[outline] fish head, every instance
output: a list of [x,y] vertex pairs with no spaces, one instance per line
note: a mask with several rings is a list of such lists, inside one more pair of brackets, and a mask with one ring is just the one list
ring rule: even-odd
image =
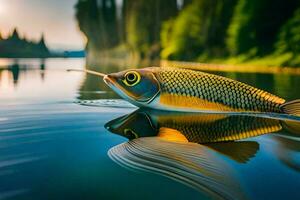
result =
[[142,137],[149,137],[154,136],[157,134],[158,130],[156,126],[149,115],[145,112],[140,112],[142,111],[138,110],[130,114],[120,117],[108,122],[105,124],[105,128],[112,133],[125,137],[129,139],[134,139]]
[[142,105],[151,102],[160,92],[160,85],[154,74],[151,70],[147,69],[129,69],[131,70],[120,71],[122,72],[112,73],[107,75],[103,78],[105,83],[113,90],[119,95],[126,100],[134,104]]

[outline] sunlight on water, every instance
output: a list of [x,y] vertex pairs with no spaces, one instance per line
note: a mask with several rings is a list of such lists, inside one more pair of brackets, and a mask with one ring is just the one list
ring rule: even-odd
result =
[[[79,85],[83,75],[78,73],[71,74],[66,71],[66,67],[82,68],[84,64],[84,60],[76,59],[69,61],[62,59],[50,59],[42,62],[38,60],[28,59],[18,60],[18,64],[11,64],[9,70],[0,70],[0,86],[1,96],[0,101],[5,104],[30,102],[49,101],[56,99],[64,99],[73,97]],[[43,69],[46,65],[47,69]]]

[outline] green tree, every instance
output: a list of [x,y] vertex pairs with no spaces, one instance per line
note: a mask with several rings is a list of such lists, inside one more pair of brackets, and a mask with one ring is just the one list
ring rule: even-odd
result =
[[76,6],[76,15],[81,31],[87,36],[88,40],[88,48],[93,49],[108,49],[114,47],[118,45],[120,40],[120,36],[118,33],[118,22],[116,12],[116,5],[115,0],[79,0]]
[[299,2],[295,0],[287,0],[283,2],[282,0],[239,0],[236,5],[233,17],[230,24],[227,32],[228,36],[227,41],[227,46],[232,56],[233,55],[237,55],[242,53],[246,53],[254,48],[256,55],[264,55],[271,52],[273,49],[273,45],[276,40],[277,34],[280,28],[285,22],[292,14]]
[[137,51],[141,58],[150,57],[156,54],[159,55],[160,47],[160,32],[162,23],[178,13],[177,7],[176,0],[163,0],[165,1],[157,0],[152,0],[150,4],[148,0],[138,0],[140,1],[132,0],[127,0],[126,3],[126,39],[127,43],[133,51]]
[[276,50],[276,54],[278,55],[285,54],[287,53],[291,55],[290,59],[287,60],[283,65],[295,66],[299,66],[300,64],[300,60],[299,56],[300,50],[300,9],[297,9],[294,14],[292,18],[291,18],[284,24],[280,30],[277,43],[275,44]]
[[195,59],[201,55],[210,56],[214,55],[217,56],[223,56],[227,52],[224,52],[225,37],[226,30],[231,18],[231,14],[235,4],[236,0],[212,0],[208,1],[202,0],[195,0],[185,7],[176,18],[165,23],[161,33],[163,49],[160,56],[165,59],[172,59],[191,60]]
[[292,18],[288,20],[286,24],[283,26],[282,27],[279,33],[279,36],[278,41],[276,44],[276,48],[278,53],[281,53],[292,52],[293,54],[300,53],[300,9],[296,10]]

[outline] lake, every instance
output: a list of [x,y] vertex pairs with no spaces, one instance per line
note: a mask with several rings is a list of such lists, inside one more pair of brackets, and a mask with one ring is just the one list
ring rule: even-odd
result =
[[[279,119],[275,116],[262,117],[258,116],[214,114],[201,114],[197,115],[159,112],[148,110],[140,110],[119,98],[97,77],[76,72],[66,72],[68,68],[81,69],[85,67],[85,59],[20,59],[16,60],[0,59],[0,199],[212,199],[300,199],[300,136],[296,125],[283,116]],[[215,73],[242,81],[280,96],[288,100],[300,99],[299,87],[300,83],[300,76],[291,74],[267,74],[220,72]],[[158,134],[162,129],[167,130],[179,130],[186,138],[166,138]],[[103,72],[112,72],[121,70],[124,66],[102,65]],[[227,138],[229,142],[209,143],[220,138]]]

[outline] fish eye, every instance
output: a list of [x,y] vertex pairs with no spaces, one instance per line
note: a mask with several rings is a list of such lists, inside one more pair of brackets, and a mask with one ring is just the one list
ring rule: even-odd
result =
[[133,86],[140,82],[140,80],[141,78],[139,73],[135,71],[130,71],[128,72],[124,75],[124,77],[123,82],[128,86]]
[[138,138],[138,136],[135,132],[130,129],[124,129],[124,135],[130,139],[134,139]]

